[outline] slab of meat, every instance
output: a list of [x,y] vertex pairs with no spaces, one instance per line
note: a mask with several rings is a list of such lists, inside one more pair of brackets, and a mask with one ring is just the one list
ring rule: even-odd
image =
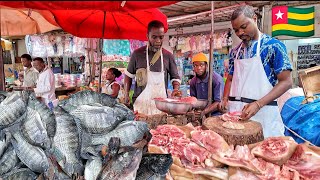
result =
[[255,147],[251,151],[255,156],[263,158],[266,161],[271,162],[275,164],[280,165],[284,164],[291,156],[295,150],[297,146],[297,143],[289,137],[271,137],[266,139]]
[[[240,168],[236,168],[235,173],[229,176],[228,180],[260,180],[260,178],[258,177],[253,173],[249,171],[244,170]],[[232,168],[234,167],[229,167],[229,171]]]
[[220,153],[227,152],[230,148],[226,141],[218,134],[213,131],[209,130],[195,130],[191,132],[191,138],[194,142],[208,150],[209,152],[214,153]]
[[193,142],[191,142],[185,146],[183,151],[184,153],[185,158],[194,164],[202,164],[200,165],[205,166],[205,160],[209,158],[210,158],[210,153],[205,149],[201,147],[197,144]]
[[240,117],[242,113],[241,111],[237,111],[233,112],[229,112],[222,115],[221,118],[223,121],[231,121],[236,122],[240,120],[241,119]]
[[236,146],[236,148],[234,150],[231,148],[228,153],[226,153],[212,154],[212,158],[224,164],[228,165],[232,167],[241,167],[255,173],[260,173],[258,169],[252,164],[252,160],[256,158],[251,154],[250,150],[247,145],[244,146]]
[[180,129],[177,126],[173,125],[162,125],[158,126],[155,130],[150,130],[150,133],[153,135],[161,134],[162,135],[166,135],[170,137],[182,137],[186,138],[186,134]]
[[227,169],[219,168],[206,168],[199,166],[192,166],[194,167],[189,167],[185,169],[193,174],[202,175],[206,175],[214,177],[221,179],[228,179],[228,173]]
[[154,135],[153,134],[152,138],[149,143],[150,144],[158,146],[166,146],[169,142],[169,137],[164,135],[158,134]]
[[295,151],[288,161],[284,164],[288,167],[297,170],[303,178],[309,179],[312,180],[319,180],[320,178],[320,155],[315,153],[311,150],[304,144],[298,144]]
[[226,121],[228,122],[225,122],[221,125],[224,127],[230,129],[236,129],[240,130],[245,128],[243,124],[242,126],[242,124],[230,121]]

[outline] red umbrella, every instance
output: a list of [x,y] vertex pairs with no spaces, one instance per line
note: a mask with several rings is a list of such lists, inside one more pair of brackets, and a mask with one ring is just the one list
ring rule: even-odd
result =
[[42,10],[85,10],[83,9],[92,10],[116,11],[134,11],[153,8],[156,8],[168,5],[173,4],[180,1],[15,1],[0,1],[0,5],[6,6],[14,8],[28,8]]
[[147,40],[147,24],[153,20],[157,20],[162,22],[165,27],[166,32],[168,28],[167,17],[157,9],[149,9],[147,10],[124,12],[109,12],[98,10],[50,10],[54,16],[56,21],[63,30],[72,34],[78,37],[94,38],[113,39],[128,39]]

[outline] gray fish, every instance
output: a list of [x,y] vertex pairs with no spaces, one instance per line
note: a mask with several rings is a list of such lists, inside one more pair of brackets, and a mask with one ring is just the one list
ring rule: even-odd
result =
[[2,180],[35,180],[37,177],[37,175],[29,169],[27,168],[21,168],[23,169],[18,169],[10,172],[2,176],[1,175]]
[[40,116],[38,112],[35,110],[29,107],[27,107],[26,118],[22,121],[20,129],[21,129],[21,132],[24,137],[30,144],[41,147],[48,148],[51,146],[51,142],[48,136],[45,128],[43,124]]
[[117,103],[113,108],[117,110],[117,111],[121,113],[124,118],[124,120],[134,120],[135,116],[132,110],[130,110],[127,106],[123,105],[125,104]]
[[41,148],[34,146],[33,146],[26,141],[20,133],[18,130],[17,132],[13,134],[13,139],[12,137],[11,142],[15,150],[17,155],[22,162],[29,168],[33,171],[41,173],[46,171],[49,167],[49,164],[45,153]]
[[60,108],[55,108],[54,111],[56,117],[57,127],[57,132],[54,138],[54,146],[63,154],[66,159],[65,163],[58,161],[59,164],[66,173],[71,177],[72,174],[76,173],[80,174],[83,170],[84,168],[82,164],[79,159],[80,159],[79,153],[80,151],[80,144],[77,126],[72,116],[65,112]]
[[91,160],[89,160],[86,162],[84,174],[84,178],[87,180],[96,180],[99,173],[102,167],[102,161],[100,157],[96,157],[98,158],[94,158]]
[[21,120],[23,115],[24,115],[26,108],[26,104],[17,94],[13,93],[6,97],[0,104],[0,110],[1,108],[0,115],[0,129],[6,128],[7,127],[12,124]]
[[15,166],[18,162],[19,161],[15,151],[12,145],[9,145],[9,146],[3,155],[0,160],[0,175],[2,175],[8,172],[13,168],[15,167]]
[[8,146],[10,142],[10,140],[12,137],[10,133],[6,131],[1,131],[0,136],[0,157],[1,157],[3,153],[4,153]]
[[77,108],[78,106],[83,105],[90,105],[95,104],[97,103],[102,105],[105,106],[113,107],[116,102],[116,99],[108,95],[99,93],[92,91],[88,90],[84,90],[71,95],[68,99],[59,102],[59,106],[63,108],[65,110],[69,112]]
[[118,154],[111,158],[112,159],[106,163],[102,168],[97,178],[97,180],[131,180],[135,179],[136,175],[141,159],[142,155],[142,151],[140,149],[128,146],[126,147],[122,147],[121,152],[119,150]]
[[0,91],[0,104],[8,95],[8,93],[3,91]]
[[55,136],[56,130],[56,122],[54,113],[43,103],[41,102],[37,99],[36,98],[34,93],[31,93],[28,100],[28,107],[32,108],[33,109],[39,113],[41,120],[46,130],[47,134],[50,138],[53,138]]
[[90,134],[83,132],[82,135],[82,154],[87,154],[86,149],[89,147],[100,145],[107,145],[111,137],[119,137],[121,140],[121,146],[131,146],[136,142],[142,139],[143,139],[144,136],[149,130],[146,122],[140,121],[124,121],[115,128],[115,129],[108,133],[103,135],[96,135]]
[[119,110],[105,106],[103,107],[99,107],[87,105],[82,105],[77,108],[77,109],[69,113],[80,120],[81,127],[86,131],[86,132],[94,134],[98,134],[107,133],[114,129],[120,122],[122,122],[125,117],[123,113],[119,112]]
[[137,172],[136,180],[142,180],[161,179],[165,179],[165,176],[173,162],[173,160],[171,154],[150,154],[148,153],[143,155],[139,168]]

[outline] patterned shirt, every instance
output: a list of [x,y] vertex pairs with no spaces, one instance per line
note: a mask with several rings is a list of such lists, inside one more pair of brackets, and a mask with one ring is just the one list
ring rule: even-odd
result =
[[[261,35],[260,50],[260,54],[262,63],[267,77],[270,82],[274,87],[278,80],[276,76],[280,73],[285,70],[292,70],[292,66],[289,59],[285,45],[280,41],[265,34]],[[256,55],[257,45],[257,41],[253,41],[251,45],[244,50],[244,48],[242,45],[237,59],[251,58]],[[233,76],[234,68],[234,60],[241,44],[240,45],[231,50],[229,56],[230,56],[229,65],[229,74]]]

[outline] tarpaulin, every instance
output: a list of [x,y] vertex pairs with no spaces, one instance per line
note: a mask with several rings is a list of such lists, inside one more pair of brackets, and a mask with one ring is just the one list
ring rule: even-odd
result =
[[[283,121],[285,125],[303,138],[309,141],[315,145],[320,147],[320,95],[317,95],[318,98],[313,102],[306,104],[301,104],[305,97],[301,96],[293,97],[286,101],[282,109],[281,114]],[[293,137],[297,141],[295,142],[301,143],[305,141],[295,135],[290,131],[286,129],[284,135]]]

